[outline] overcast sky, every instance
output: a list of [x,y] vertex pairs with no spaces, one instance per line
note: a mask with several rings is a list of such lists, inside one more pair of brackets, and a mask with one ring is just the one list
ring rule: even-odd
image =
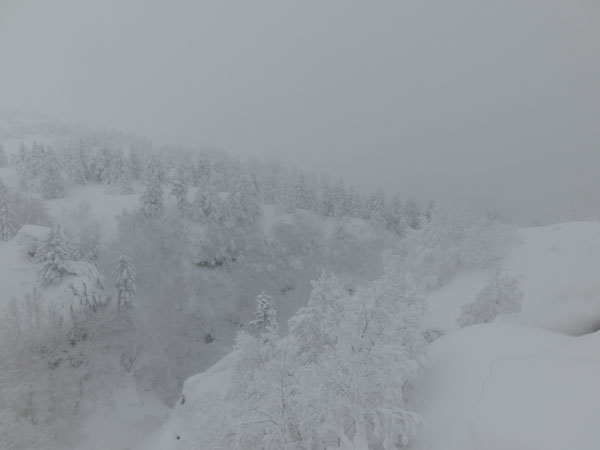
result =
[[574,208],[600,210],[600,9],[594,0],[434,0],[426,1],[242,0],[238,1],[68,0],[0,0],[0,106],[17,107],[48,113],[64,120],[134,132],[158,143],[182,143],[221,148],[239,156],[273,157],[300,168],[331,173],[366,189],[397,190],[422,202],[433,199],[495,208],[527,220],[562,217]]

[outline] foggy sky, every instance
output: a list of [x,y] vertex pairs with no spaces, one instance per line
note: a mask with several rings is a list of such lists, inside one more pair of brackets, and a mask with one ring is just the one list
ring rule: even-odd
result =
[[77,0],[0,0],[0,105],[44,112],[68,121],[135,132],[158,143],[179,143],[221,148],[236,156],[274,157],[293,166],[345,178],[362,189],[397,191],[423,202],[433,199],[494,208],[528,221],[561,219],[573,209],[600,210],[600,85],[600,9],[594,0],[421,1],[247,0],[231,1]]

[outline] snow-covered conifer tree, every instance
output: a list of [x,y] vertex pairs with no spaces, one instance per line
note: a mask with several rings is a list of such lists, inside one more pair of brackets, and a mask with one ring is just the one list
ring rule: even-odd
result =
[[114,275],[116,280],[115,285],[118,292],[117,299],[117,306],[119,311],[129,309],[132,305],[132,300],[133,296],[136,292],[136,272],[134,267],[128,258],[123,254],[119,259],[114,271]]
[[130,149],[125,163],[127,168],[127,172],[130,174],[133,179],[138,180],[141,178],[142,172],[142,157],[138,146],[132,146],[132,148]]
[[17,231],[18,225],[18,220],[16,215],[15,206],[11,195],[7,187],[0,178],[0,240],[7,241],[11,239]]
[[404,209],[404,213],[405,219],[408,225],[412,229],[419,229],[421,226],[421,214],[417,204],[413,199],[409,199],[406,204]]
[[333,191],[327,179],[324,179],[321,186],[321,190],[319,198],[317,212],[321,215],[327,217],[333,216],[334,212]]
[[187,200],[188,192],[188,188],[182,168],[179,168],[172,177],[171,182],[172,187],[171,194],[176,198],[178,210],[182,216],[185,215],[188,205]]
[[369,218],[370,222],[377,226],[380,226],[384,228],[388,228],[388,221],[386,207],[385,195],[382,189],[378,189],[369,199]]
[[261,214],[260,199],[258,189],[255,182],[247,175],[241,175],[233,184],[232,189],[229,195],[230,212],[236,222],[242,226],[252,225]]
[[278,329],[277,318],[277,312],[273,305],[271,297],[267,296],[263,292],[257,296],[256,300],[257,302],[257,308],[253,315],[253,320],[250,321],[249,325],[260,331],[261,335],[268,334],[277,334]]
[[313,210],[315,202],[314,194],[309,187],[306,179],[303,174],[299,174],[298,179],[293,188],[294,203],[297,208],[308,210]]
[[360,218],[362,214],[363,202],[359,192],[355,191],[354,186],[350,186],[348,194],[347,205],[348,211],[348,215],[356,218]]
[[334,187],[332,195],[333,199],[333,215],[338,218],[346,216],[348,212],[348,202],[346,190],[343,180],[339,180]]
[[140,197],[142,214],[149,219],[156,219],[161,217],[164,212],[164,202],[163,198],[164,194],[158,175],[149,175],[145,185],[145,189]]
[[199,187],[192,203],[189,209],[190,215],[193,220],[200,223],[206,223],[215,212],[220,202],[217,192],[213,189],[211,185],[202,183]]
[[62,277],[66,272],[65,262],[69,259],[70,247],[68,240],[60,225],[57,225],[50,230],[50,232],[37,251],[37,261],[42,264],[40,271],[40,279],[43,284],[59,284]]
[[0,141],[0,167],[6,167],[8,164],[8,158],[5,152],[5,150],[3,145]]
[[393,198],[391,204],[389,208],[389,212],[388,216],[389,222],[388,227],[389,225],[390,230],[396,233],[400,236],[402,236],[405,234],[407,226],[404,213],[405,213],[404,206],[400,197],[397,193]]
[[38,190],[42,195],[44,199],[53,199],[63,197],[65,193],[65,183],[61,171],[60,164],[53,150],[49,150],[44,153],[42,173],[39,180]]
[[83,144],[81,141],[79,144],[72,144],[68,147],[64,156],[64,166],[68,179],[72,184],[79,185],[86,185],[86,172],[83,160],[83,152],[82,148]]

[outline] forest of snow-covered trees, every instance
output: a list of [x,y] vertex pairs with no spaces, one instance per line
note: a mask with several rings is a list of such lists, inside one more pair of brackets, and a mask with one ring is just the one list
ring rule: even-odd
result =
[[[79,442],[78,430],[88,417],[110,409],[118,388],[132,386],[140,392],[150,392],[167,405],[175,404],[185,379],[206,368],[234,347],[241,356],[235,372],[234,402],[217,407],[222,419],[211,435],[228,448],[311,448],[320,441],[343,448],[370,443],[388,449],[414,441],[421,418],[405,406],[407,391],[422,369],[422,350],[429,335],[422,322],[425,312],[422,293],[444,285],[460,269],[492,267],[515,237],[512,228],[496,216],[432,205],[421,210],[414,201],[397,195],[388,200],[382,190],[366,195],[344,182],[291,170],[278,163],[236,160],[221,152],[201,152],[180,148],[154,148],[150,143],[130,136],[47,125],[43,129],[13,128],[1,149],[0,230],[2,241],[16,243],[20,257],[36,270],[35,280],[20,295],[4,300],[0,325],[2,340],[0,364],[0,448],[67,448]],[[101,207],[123,198],[129,206],[107,216]],[[74,200],[88,188],[96,197]]]

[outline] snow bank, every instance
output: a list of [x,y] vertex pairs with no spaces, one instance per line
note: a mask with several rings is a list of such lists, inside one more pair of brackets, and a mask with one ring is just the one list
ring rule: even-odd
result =
[[512,251],[505,260],[504,267],[513,274],[522,274],[524,278],[521,287],[525,295],[520,322],[529,325],[558,331],[575,335],[580,335],[600,329],[600,222],[582,222],[580,223],[568,223],[544,227],[522,229],[519,233],[523,244]]
[[510,449],[515,450],[563,450],[567,448],[596,449],[600,440],[600,429],[595,426],[600,418],[600,393],[596,387],[600,364],[597,354],[600,338],[599,333],[578,338],[541,330],[505,324],[488,324],[466,328],[439,339],[431,346],[429,354],[431,364],[429,374],[417,391],[415,397],[425,421],[421,445],[430,450]]
[[[205,421],[195,420],[199,409],[198,405],[203,402],[213,402],[216,408],[219,400],[223,398],[230,386],[232,370],[237,358],[237,352],[232,352],[206,371],[190,378],[184,384],[181,398],[174,409],[169,419],[151,435],[138,446],[134,450],[176,450],[201,448],[197,437],[204,434],[208,439],[210,435],[210,429],[199,429]],[[215,419],[218,420],[218,414],[215,410]]]

